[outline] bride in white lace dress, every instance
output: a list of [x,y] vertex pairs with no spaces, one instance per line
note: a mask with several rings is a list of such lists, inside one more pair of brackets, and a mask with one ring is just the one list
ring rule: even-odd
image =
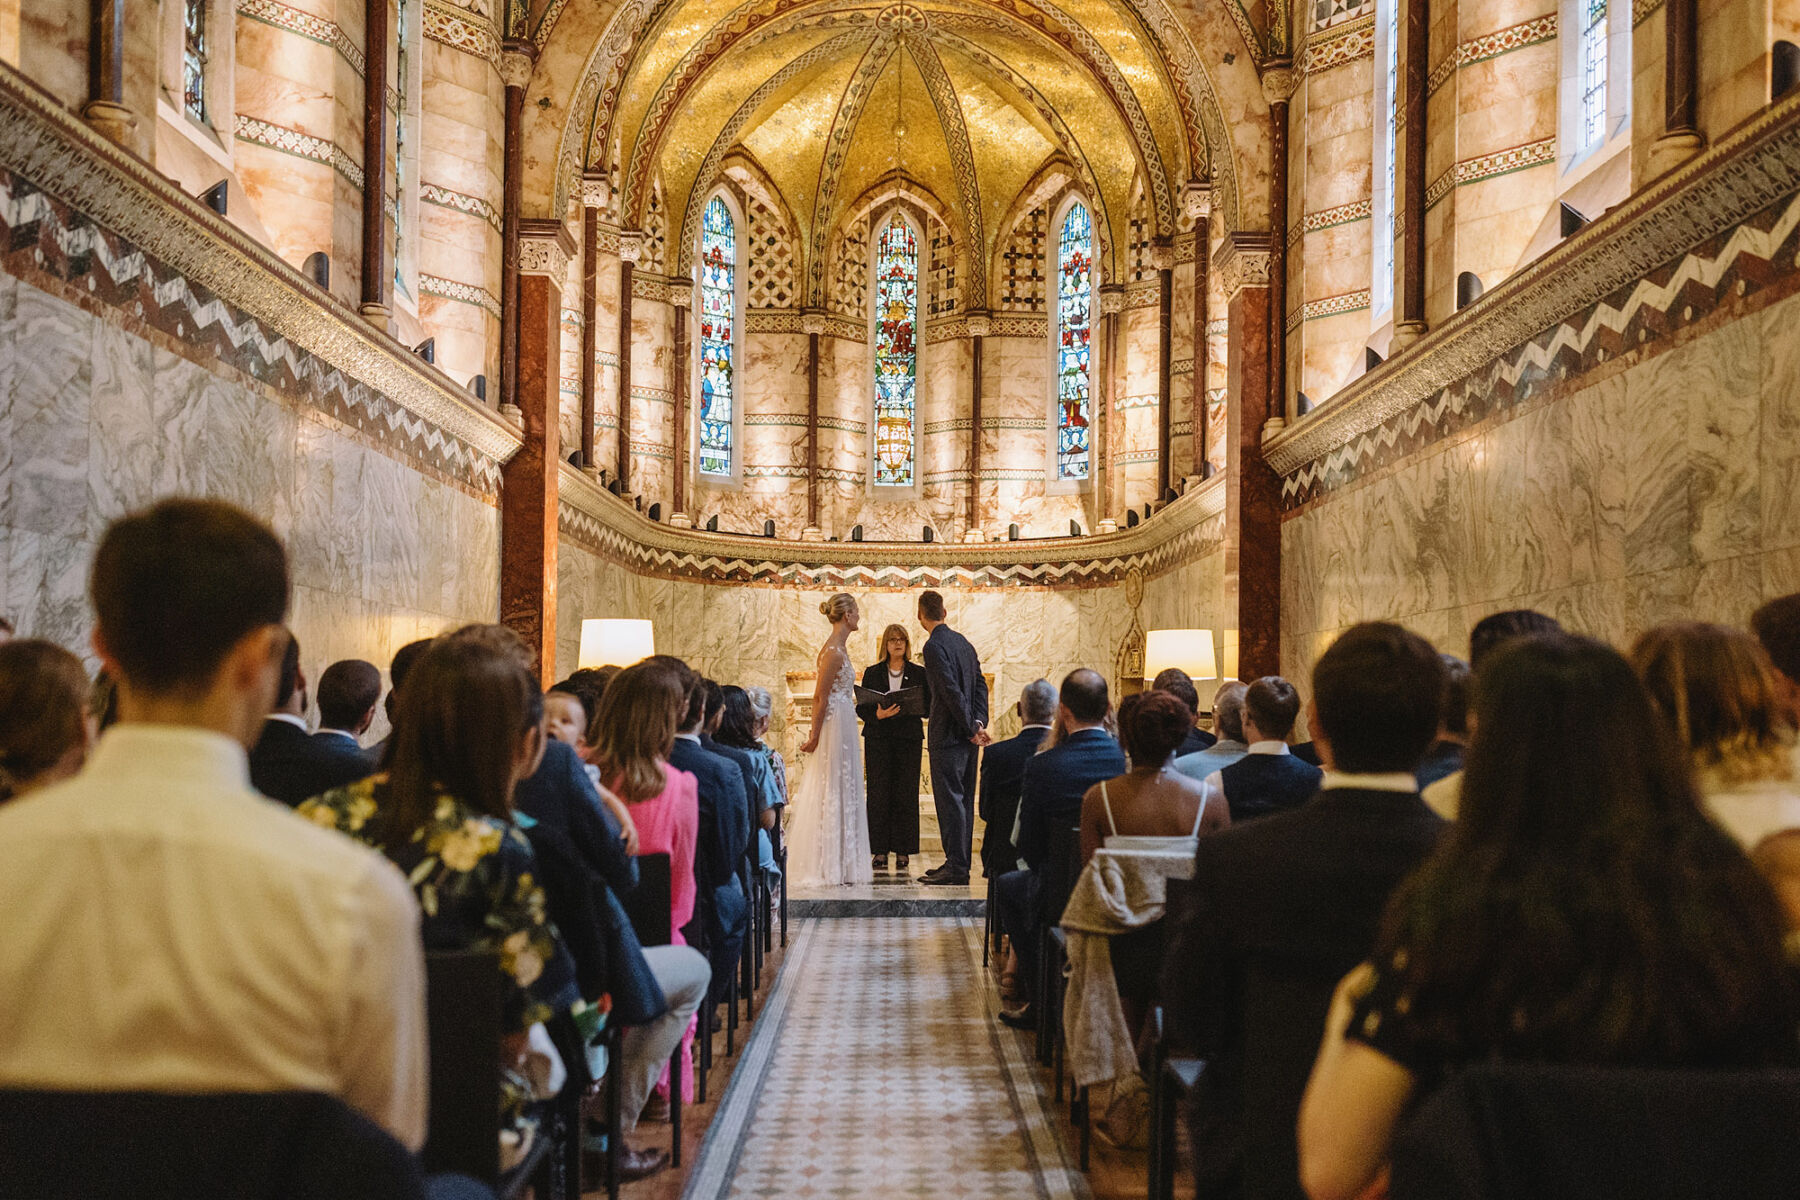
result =
[[846,642],[859,625],[860,613],[854,596],[840,592],[821,604],[820,610],[832,623],[832,631],[818,655],[810,737],[799,749],[810,756],[790,805],[791,816],[788,830],[790,878],[796,886],[848,885],[873,882],[860,739],[854,707],[853,674]]

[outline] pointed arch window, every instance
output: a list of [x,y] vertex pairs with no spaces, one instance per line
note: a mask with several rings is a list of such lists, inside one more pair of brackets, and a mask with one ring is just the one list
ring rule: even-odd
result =
[[206,89],[209,48],[208,32],[209,0],[183,0],[183,40],[182,73],[183,108],[196,121],[207,122],[209,117]]
[[1580,0],[1580,33],[1581,143],[1584,148],[1598,145],[1605,140],[1608,108],[1608,0]]
[[1381,173],[1376,182],[1373,210],[1373,243],[1371,293],[1371,314],[1378,318],[1392,308],[1394,290],[1397,159],[1398,110],[1397,97],[1400,29],[1399,20],[1399,0],[1378,1],[1376,39],[1384,66],[1378,85],[1377,111],[1386,113],[1385,121],[1378,127],[1377,136],[1380,145]]
[[1055,478],[1060,481],[1081,480],[1089,477],[1091,401],[1091,345],[1093,282],[1093,232],[1090,212],[1080,201],[1070,205],[1063,218],[1056,245],[1056,283],[1053,340],[1056,367]]
[[873,483],[884,486],[913,486],[916,481],[915,439],[919,290],[918,236],[900,211],[895,211],[880,231],[875,248],[874,435]]
[[714,195],[703,212],[701,236],[699,336],[699,470],[703,475],[733,476],[736,444],[736,388],[735,384],[737,289],[737,223],[722,197]]

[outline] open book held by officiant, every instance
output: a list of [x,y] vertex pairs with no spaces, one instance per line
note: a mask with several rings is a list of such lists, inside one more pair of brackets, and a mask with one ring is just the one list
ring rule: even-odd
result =
[[927,716],[927,689],[921,685],[903,688],[892,692],[878,691],[857,685],[854,689],[856,705],[871,704],[882,706],[899,705],[901,716],[923,717]]

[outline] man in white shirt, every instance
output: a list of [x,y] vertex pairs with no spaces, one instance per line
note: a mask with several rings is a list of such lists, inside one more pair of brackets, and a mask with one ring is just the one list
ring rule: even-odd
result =
[[0,952],[0,1086],[27,1089],[193,1093],[315,1091],[338,1095],[416,1151],[425,1141],[427,1095],[423,960],[415,898],[401,873],[378,854],[307,822],[251,790],[245,754],[271,708],[289,634],[281,626],[290,596],[286,555],[272,531],[222,502],[171,499],[114,523],[101,542],[92,571],[96,652],[118,682],[120,723],[105,733],[81,775],[0,808],[0,841],[9,851],[0,897],[8,923]]

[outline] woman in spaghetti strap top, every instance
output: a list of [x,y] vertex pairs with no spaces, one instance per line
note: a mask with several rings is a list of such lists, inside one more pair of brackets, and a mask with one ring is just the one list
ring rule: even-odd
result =
[[1120,734],[1132,768],[1124,775],[1091,787],[1084,797],[1081,823],[1083,864],[1103,845],[1116,849],[1165,850],[1192,854],[1200,836],[1229,825],[1229,812],[1221,797],[1209,801],[1205,784],[1173,770],[1171,761],[1193,721],[1184,703],[1165,692],[1147,692],[1125,698],[1119,709]]

